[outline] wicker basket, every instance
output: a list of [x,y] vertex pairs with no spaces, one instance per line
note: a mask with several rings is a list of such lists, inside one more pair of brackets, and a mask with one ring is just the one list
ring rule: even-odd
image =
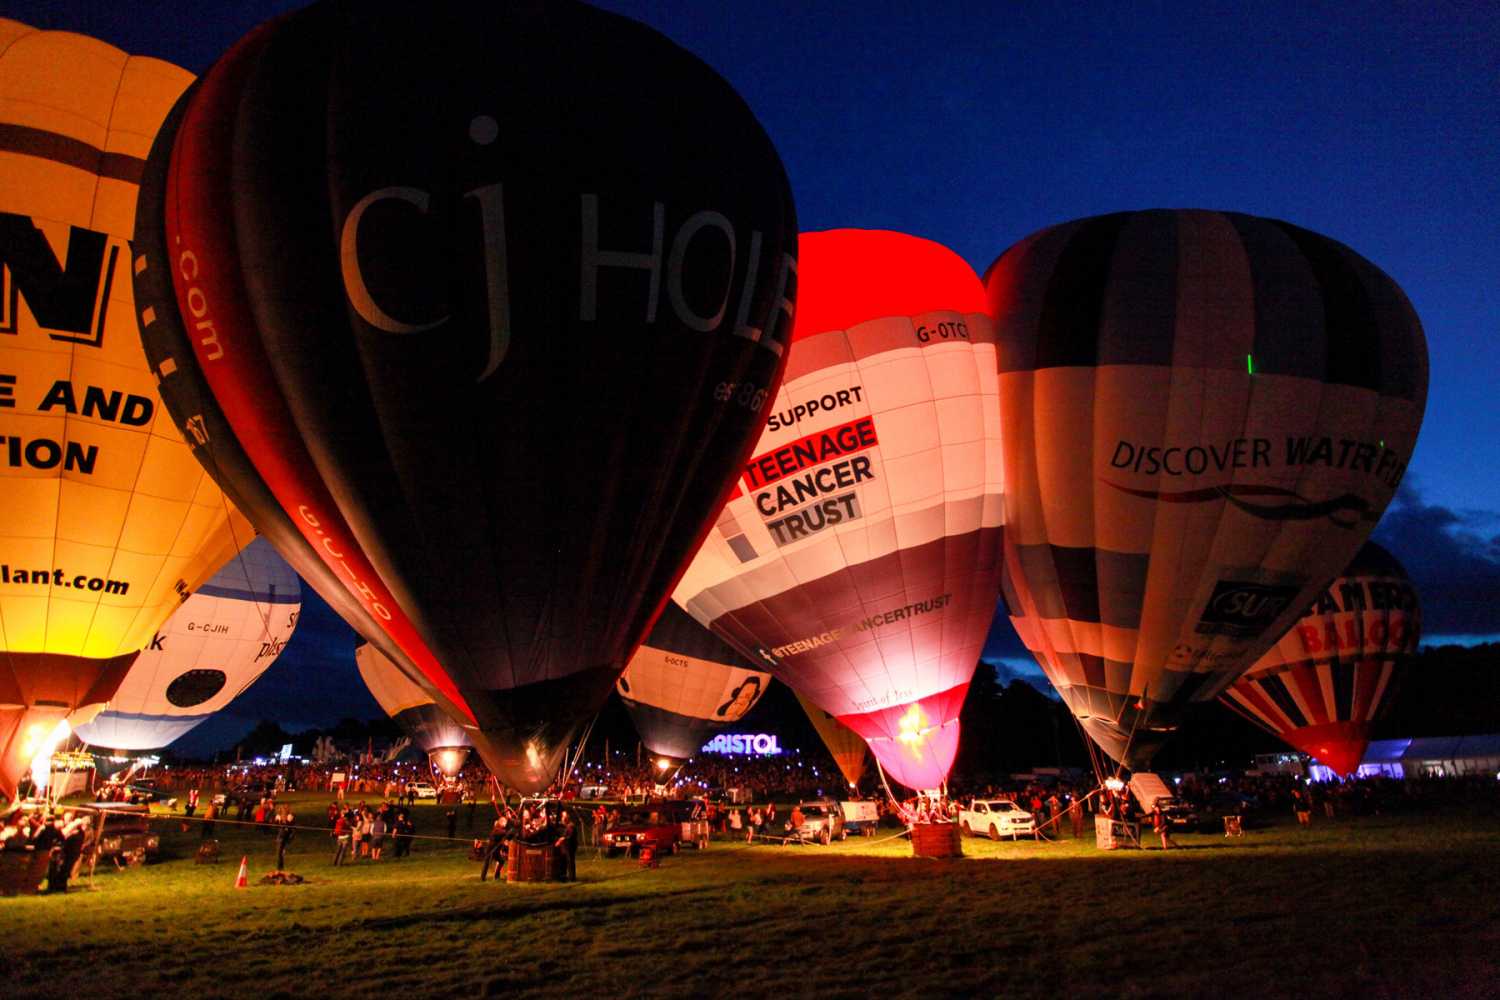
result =
[[962,857],[963,853],[959,827],[954,823],[916,823],[911,828],[911,837],[914,856],[942,858],[951,857]]
[[556,852],[551,845],[528,845],[514,842],[510,847],[506,861],[505,877],[507,882],[551,881],[556,875]]

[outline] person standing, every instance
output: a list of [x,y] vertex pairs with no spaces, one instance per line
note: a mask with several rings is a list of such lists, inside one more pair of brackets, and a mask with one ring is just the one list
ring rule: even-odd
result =
[[336,843],[333,863],[335,867],[343,865],[345,857],[349,855],[351,844],[351,826],[347,813],[340,812],[334,823],[333,835]]
[[576,882],[576,856],[579,838],[577,826],[569,810],[563,810],[561,814],[561,831],[555,845],[561,856],[561,863],[560,881]]
[[275,822],[277,826],[276,835],[276,871],[285,871],[285,856],[287,848],[293,838],[295,818],[290,808],[278,811]]
[[1082,838],[1084,821],[1082,806],[1076,794],[1073,794],[1068,807],[1068,811],[1072,827],[1072,834],[1075,839]]
[[213,840],[215,836],[216,821],[219,811],[217,803],[211,801],[204,814],[200,830],[200,840],[204,842]]
[[401,858],[410,856],[415,827],[408,811],[403,809],[398,814],[396,820],[396,857]]
[[1311,805],[1309,797],[1306,791],[1300,787],[1292,787],[1291,798],[1293,807],[1299,826],[1306,827],[1310,826]]
[[506,840],[508,823],[506,817],[502,813],[494,822],[483,855],[480,882],[487,881],[489,867],[493,861],[496,866],[496,880],[500,880],[503,872]]
[[458,815],[455,809],[451,808],[446,812],[447,830],[447,836],[450,840],[456,838],[456,831]]
[[370,841],[370,856],[373,861],[380,860],[388,827],[383,811],[375,813],[370,823],[369,837]]
[[1166,850],[1176,846],[1169,837],[1169,822],[1159,802],[1156,803],[1150,816],[1153,831],[1159,835],[1162,850]]

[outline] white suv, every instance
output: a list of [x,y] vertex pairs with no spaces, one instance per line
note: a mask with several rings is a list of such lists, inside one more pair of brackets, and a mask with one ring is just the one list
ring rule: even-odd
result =
[[994,841],[1004,836],[1016,837],[1025,834],[1033,834],[1036,828],[1034,816],[1009,800],[976,800],[960,812],[960,822],[964,833],[973,836],[987,836]]
[[419,800],[434,799],[438,799],[438,791],[432,784],[425,782],[414,782],[407,786],[407,792]]

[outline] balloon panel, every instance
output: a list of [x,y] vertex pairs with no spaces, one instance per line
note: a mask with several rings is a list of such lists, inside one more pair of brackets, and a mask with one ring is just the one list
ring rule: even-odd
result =
[[1214,698],[1273,641],[1363,541],[1396,488],[1411,453],[1426,401],[1426,343],[1409,302],[1389,278],[1344,246],[1282,222],[1204,211],[1151,211],[1081,220],[1035,234],[1000,256],[986,277],[999,336],[1008,510],[1005,594],[1014,626],[1086,729],[1117,760],[1140,767],[1169,735],[1189,703]]
[[958,256],[932,242],[894,233],[842,230],[801,237],[799,309],[787,377],[736,490],[675,593],[687,611],[738,647],[761,656],[776,676],[868,739],[876,755],[902,783],[925,789],[941,783],[956,751],[958,710],[979,657],[997,596],[1002,502],[995,347],[978,280]]
[[1403,663],[1417,649],[1420,631],[1420,610],[1416,591],[1400,564],[1386,550],[1368,541],[1345,572],[1325,589],[1287,633],[1220,697],[1225,703],[1269,731],[1344,774],[1356,769],[1368,743],[1370,726],[1387,703]]
[[472,745],[472,739],[466,731],[435,703],[428,693],[405,675],[392,660],[371,643],[362,643],[355,648],[355,658],[361,677],[379,705],[419,747],[430,754],[442,748],[465,747]]
[[[477,744],[491,766],[516,788],[544,787],[577,727],[595,711],[660,607],[746,450],[780,372],[794,282],[795,222],[784,174],[769,142],[742,102],[705,66],[642,26],[574,4],[432,10],[414,37],[405,6],[321,4],[272,23],[223,58],[185,108],[171,157],[159,250],[180,245],[206,266],[186,274],[162,253],[142,268],[180,308],[156,313],[176,334],[144,334],[172,367],[166,389],[178,418],[231,431],[226,455],[209,429],[201,448],[261,527],[291,528],[330,570],[329,580],[356,598],[444,706],[477,723]],[[196,295],[214,305],[213,343],[184,334]],[[674,94],[672,116],[639,94]]]
[[[9,21],[0,53],[0,303],[0,556],[0,645],[8,650],[108,658],[139,650],[186,594],[237,549],[229,505],[195,462],[160,403],[137,336],[128,244],[139,174],[158,124],[192,76],[159,60],[131,57],[101,42],[68,33],[28,31]],[[237,539],[243,543],[252,534],[241,520]]]
[[770,675],[753,669],[750,663],[670,601],[644,644],[638,648],[615,686],[650,752],[675,758],[693,757],[713,734],[740,719],[759,699],[771,681]]
[[867,747],[863,738],[799,693],[797,698],[834,760],[842,775],[851,787],[857,787],[866,769]]
[[293,634],[301,606],[300,584],[295,574],[264,539],[256,539],[185,602],[146,645],[104,711],[90,723],[75,728],[79,737],[92,745],[121,750],[140,750],[164,747],[225,706],[260,677],[284,649]]

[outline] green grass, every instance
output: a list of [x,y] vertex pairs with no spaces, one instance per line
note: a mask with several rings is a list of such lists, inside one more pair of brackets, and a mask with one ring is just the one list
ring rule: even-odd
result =
[[[413,858],[332,869],[327,837],[302,831],[289,852],[288,867],[310,879],[303,887],[259,887],[254,880],[274,863],[270,837],[220,826],[225,858],[217,867],[193,864],[197,833],[163,825],[166,859],[141,869],[98,874],[93,892],[77,887],[65,897],[0,899],[0,946],[6,995],[31,997],[228,996],[462,995],[674,996],[791,994],[843,997],[971,994],[1001,996],[1495,996],[1500,987],[1500,836],[1493,820],[1370,818],[1251,831],[1241,840],[1185,835],[1182,850],[1098,852],[1086,844],[966,840],[963,861],[913,860],[907,842],[852,840],[826,848],[716,844],[706,853],[684,851],[653,871],[581,853],[578,885],[482,885],[464,847],[420,841]],[[440,834],[442,808],[419,807],[419,832]],[[250,853],[252,887],[231,888],[241,853]]]

